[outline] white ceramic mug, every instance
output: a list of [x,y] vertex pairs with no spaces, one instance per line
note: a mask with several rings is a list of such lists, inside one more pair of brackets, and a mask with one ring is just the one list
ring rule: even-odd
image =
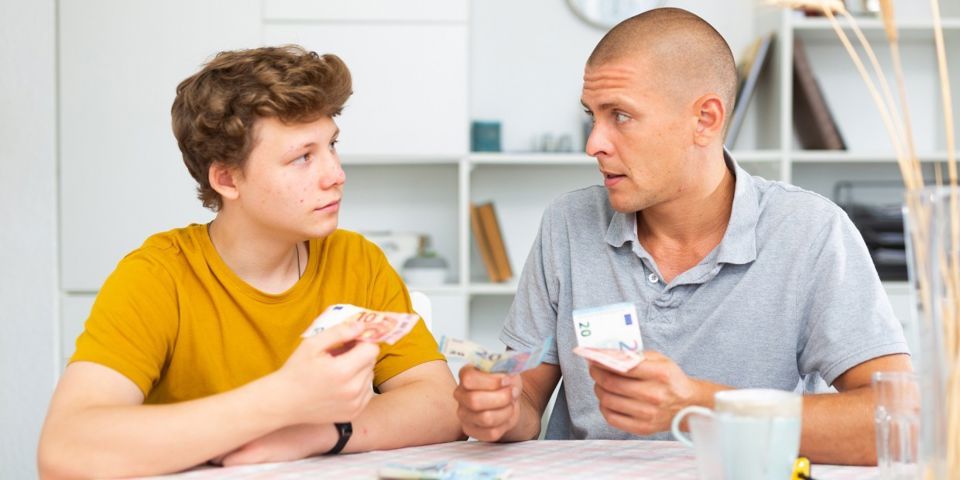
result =
[[[715,394],[715,405],[713,410],[697,406],[686,407],[677,413],[672,422],[672,433],[681,442],[695,450],[700,479],[747,480],[780,480],[789,479],[799,451],[802,405],[802,396],[797,393],[770,389],[723,390]],[[680,431],[680,425],[687,415],[691,437]]]

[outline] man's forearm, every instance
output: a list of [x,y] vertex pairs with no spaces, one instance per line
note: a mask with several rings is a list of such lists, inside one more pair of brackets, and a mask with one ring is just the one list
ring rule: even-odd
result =
[[518,403],[520,410],[518,421],[516,426],[512,429],[504,434],[500,441],[503,442],[514,442],[532,440],[537,438],[540,433],[543,412],[539,411],[529,397],[525,391],[520,397]]
[[870,387],[866,386],[840,393],[811,395],[804,396],[803,415],[803,424],[800,450],[802,455],[817,463],[861,465],[876,465],[875,431],[873,421],[873,395]]
[[57,418],[49,418],[41,439],[39,455],[40,471],[43,478],[53,478],[138,476],[173,472],[194,466],[231,450],[255,438],[283,426],[285,420],[277,409],[262,400],[270,388],[269,383],[261,380],[222,394],[186,402],[164,405],[138,405],[93,407],[78,411],[66,411]]

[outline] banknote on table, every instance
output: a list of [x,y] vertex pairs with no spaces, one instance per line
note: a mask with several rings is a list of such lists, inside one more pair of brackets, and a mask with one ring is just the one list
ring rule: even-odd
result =
[[423,480],[497,480],[509,478],[510,470],[506,468],[464,461],[451,461],[425,465],[409,465],[392,463],[382,466],[378,471],[378,478],[384,480],[418,479]]
[[643,354],[627,350],[623,350],[600,348],[595,348],[578,346],[573,349],[573,353],[586,359],[595,362],[622,373],[629,371],[643,360]]
[[536,348],[530,352],[513,351],[509,350],[501,353],[488,351],[485,347],[474,342],[443,336],[439,347],[444,356],[464,359],[477,368],[485,372],[515,374],[532,369],[541,363],[546,352],[553,342],[553,336],[548,337]]
[[607,349],[634,352],[642,356],[643,345],[637,317],[636,306],[632,303],[619,303],[598,307],[574,310],[572,316],[578,346],[599,349]]
[[321,315],[317,317],[301,337],[309,337],[343,322],[356,322],[364,324],[364,329],[356,339],[372,343],[382,343],[393,344],[409,332],[420,318],[416,314],[407,313],[375,311],[349,304],[335,304],[327,308]]

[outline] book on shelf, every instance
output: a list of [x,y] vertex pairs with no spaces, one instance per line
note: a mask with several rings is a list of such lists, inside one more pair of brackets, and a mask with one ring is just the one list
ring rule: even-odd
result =
[[776,33],[770,33],[756,39],[747,49],[741,61],[737,66],[738,74],[738,87],[732,115],[725,137],[725,144],[728,148],[733,149],[745,118],[747,109],[756,90],[759,78],[769,62]]
[[798,35],[794,38],[793,59],[793,123],[802,148],[813,150],[846,150],[845,143],[813,72],[801,39]]
[[496,283],[502,282],[510,279],[513,275],[502,234],[493,204],[487,201],[487,203],[471,205],[471,225],[473,233],[490,281]]

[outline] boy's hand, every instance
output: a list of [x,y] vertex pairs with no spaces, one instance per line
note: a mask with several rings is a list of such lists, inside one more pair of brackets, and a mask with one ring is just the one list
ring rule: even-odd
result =
[[304,339],[282,367],[271,375],[272,412],[284,419],[283,424],[288,425],[307,423],[320,424],[350,421],[357,417],[373,396],[373,370],[380,348],[372,343],[354,341],[364,328],[361,324],[352,322],[333,327],[312,337]]

